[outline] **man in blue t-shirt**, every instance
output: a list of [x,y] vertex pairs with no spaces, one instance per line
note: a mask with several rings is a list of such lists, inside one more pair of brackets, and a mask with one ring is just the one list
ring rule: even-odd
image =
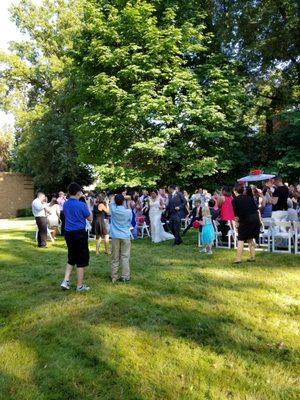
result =
[[81,187],[76,183],[71,183],[68,188],[69,198],[64,204],[63,209],[65,217],[65,238],[68,249],[68,260],[66,268],[64,280],[61,284],[61,288],[64,290],[69,290],[71,285],[70,280],[71,274],[74,266],[77,265],[77,292],[87,292],[90,288],[83,284],[84,269],[89,263],[88,233],[86,229],[86,220],[92,221],[92,216],[86,203],[78,200],[83,196]]

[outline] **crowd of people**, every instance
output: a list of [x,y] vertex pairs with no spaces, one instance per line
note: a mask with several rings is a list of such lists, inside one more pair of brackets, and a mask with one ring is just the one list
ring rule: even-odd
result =
[[[217,220],[222,242],[226,243],[230,226],[234,225],[238,232],[238,240],[236,264],[242,263],[243,243],[248,242],[250,255],[249,262],[255,262],[255,243],[258,239],[262,223],[262,218],[270,218],[274,221],[298,221],[300,212],[300,184],[292,185],[285,184],[279,176],[264,182],[261,189],[254,185],[246,186],[238,184],[233,188],[226,186],[212,194],[201,188],[190,195],[179,187],[174,185],[151,190],[143,189],[141,193],[134,190],[127,190],[117,194],[106,192],[96,194],[92,192],[83,194],[81,187],[75,183],[70,184],[67,195],[61,191],[49,201],[43,192],[39,192],[32,204],[32,210],[35,217],[38,231],[37,239],[39,248],[46,248],[48,231],[54,236],[58,233],[65,237],[68,249],[68,261],[64,279],[60,287],[66,290],[70,289],[70,278],[73,267],[77,265],[77,291],[85,291],[90,289],[83,283],[84,269],[89,263],[88,236],[96,238],[96,254],[99,255],[102,241],[104,242],[104,250],[107,255],[111,255],[111,282],[130,282],[130,269],[129,265],[131,241],[140,239],[138,227],[150,227],[152,243],[157,243],[171,239],[176,247],[183,242],[182,237],[192,228],[199,229],[202,247],[201,252],[211,255],[215,237],[215,227],[212,222]],[[182,231],[182,221],[188,222]]]

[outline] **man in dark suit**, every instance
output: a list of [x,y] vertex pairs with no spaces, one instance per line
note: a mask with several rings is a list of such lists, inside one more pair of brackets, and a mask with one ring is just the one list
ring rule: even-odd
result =
[[176,187],[173,185],[169,185],[168,190],[169,194],[167,208],[167,212],[169,216],[169,224],[172,232],[175,237],[174,245],[180,245],[182,242],[181,235],[180,237],[181,211],[186,207],[186,201],[184,197],[181,193],[176,191]]

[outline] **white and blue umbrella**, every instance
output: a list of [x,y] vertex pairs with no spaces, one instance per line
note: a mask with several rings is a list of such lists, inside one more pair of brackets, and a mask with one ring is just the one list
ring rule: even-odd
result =
[[254,182],[268,180],[275,177],[275,175],[267,174],[260,174],[256,175],[252,174],[254,175],[249,175],[241,178],[236,181],[249,182]]

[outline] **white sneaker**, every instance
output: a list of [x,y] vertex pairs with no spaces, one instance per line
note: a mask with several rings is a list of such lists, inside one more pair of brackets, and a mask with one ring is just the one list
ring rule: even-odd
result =
[[76,291],[79,292],[86,292],[90,290],[90,286],[89,288],[88,286],[83,284],[82,286],[77,286],[77,287]]
[[206,253],[209,255],[212,255],[213,254],[212,250],[210,250]]
[[201,249],[199,250],[201,254],[202,253],[207,253],[207,252],[206,248]]
[[63,280],[61,284],[62,285],[60,285],[63,290],[70,290],[71,286],[71,282],[69,281]]

